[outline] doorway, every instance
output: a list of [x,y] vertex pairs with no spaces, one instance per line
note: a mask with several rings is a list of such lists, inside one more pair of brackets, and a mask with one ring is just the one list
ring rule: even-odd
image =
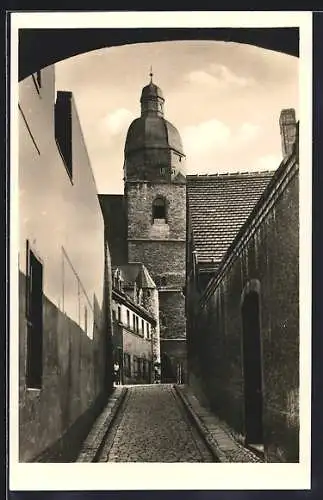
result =
[[251,291],[245,297],[242,307],[243,339],[243,358],[244,380],[245,418],[245,422],[246,444],[257,447],[262,446],[263,442],[263,404],[262,381],[262,367],[261,344],[259,297],[257,292]]
[[176,383],[177,379],[176,375],[176,371],[175,371],[171,360],[169,356],[165,353],[161,355],[161,382],[164,383]]

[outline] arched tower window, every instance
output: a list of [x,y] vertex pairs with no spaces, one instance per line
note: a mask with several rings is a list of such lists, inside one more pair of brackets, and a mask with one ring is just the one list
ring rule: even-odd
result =
[[152,215],[153,221],[158,220],[164,220],[166,223],[166,201],[163,197],[159,197],[154,200],[152,208]]

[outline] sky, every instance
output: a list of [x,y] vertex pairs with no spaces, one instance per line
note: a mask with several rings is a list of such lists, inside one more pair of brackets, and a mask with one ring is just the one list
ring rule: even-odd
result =
[[165,118],[179,129],[187,159],[186,166],[187,174],[206,174],[230,172],[271,170],[277,168],[282,158],[279,125],[279,116],[282,109],[291,107],[298,111],[298,58],[244,44],[206,41],[177,41],[127,45],[96,50],[56,63],[56,89],[73,92],[84,136],[99,193],[123,194],[123,167],[125,138],[131,121],[140,115],[140,97],[142,88],[149,83],[149,72],[152,65],[154,75],[153,80],[162,90],[165,98]]

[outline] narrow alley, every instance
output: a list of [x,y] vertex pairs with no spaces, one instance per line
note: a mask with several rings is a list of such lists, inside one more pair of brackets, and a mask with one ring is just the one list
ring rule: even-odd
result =
[[202,462],[206,463],[219,462],[262,462],[263,458],[244,445],[239,438],[224,422],[219,420],[209,408],[203,405],[187,385],[155,384],[153,385],[138,385],[116,386],[104,409],[96,420],[82,446],[76,460],[78,462],[166,462],[170,463],[181,462]]
[[172,385],[157,385],[130,386],[121,408],[107,436],[98,461],[103,462],[213,462],[214,458],[196,429],[190,421],[182,402],[177,395]]
[[[304,290],[299,273],[299,171],[298,64],[286,54],[279,55],[286,82],[269,54],[250,55],[249,48],[216,45],[214,40],[199,44],[170,40],[161,45],[147,44],[101,49],[100,58],[90,52],[75,60],[39,66],[20,80],[15,131],[19,129],[19,190],[19,221],[12,255],[19,274],[14,301],[20,328],[13,328],[13,346],[19,366],[15,403],[20,462],[37,463],[107,462],[300,463],[300,408],[300,311],[299,290]],[[278,87],[271,101],[243,88],[233,89],[234,81],[258,82],[264,88],[256,67],[271,70]],[[227,102],[221,93],[228,86]],[[156,73],[147,70],[153,61]],[[298,51],[299,35],[294,40]]]

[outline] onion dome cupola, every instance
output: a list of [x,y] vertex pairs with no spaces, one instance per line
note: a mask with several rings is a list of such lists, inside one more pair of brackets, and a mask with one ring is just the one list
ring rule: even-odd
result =
[[141,116],[147,116],[151,115],[164,116],[164,111],[163,109],[165,100],[163,94],[161,90],[158,86],[154,84],[152,80],[153,75],[151,71],[150,76],[150,83],[142,89],[141,97],[140,101],[141,105]]
[[164,117],[164,106],[165,100],[161,89],[152,80],[153,75],[151,71],[150,76],[150,83],[143,88],[140,99],[141,107],[141,116],[133,121],[128,130],[125,146],[125,160],[124,165],[125,181],[138,180],[144,181],[179,182],[185,182],[185,168],[184,170],[185,158],[181,137],[177,129],[168,121]]

